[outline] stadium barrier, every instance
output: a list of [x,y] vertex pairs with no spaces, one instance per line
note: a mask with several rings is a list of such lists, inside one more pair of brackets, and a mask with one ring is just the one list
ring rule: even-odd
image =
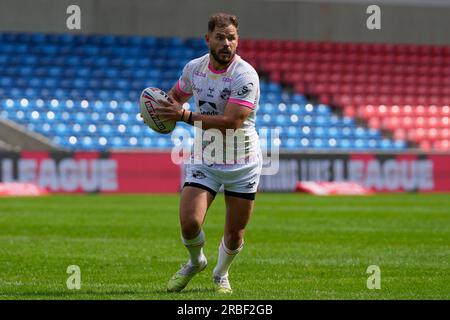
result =
[[450,155],[446,154],[402,153],[354,153],[340,154],[336,153],[320,154],[309,154],[280,154],[279,173],[273,176],[262,176],[260,184],[260,190],[278,192],[295,190],[298,181],[344,182],[349,181],[356,182],[376,192],[450,192]]
[[[0,182],[10,182],[33,183],[52,192],[150,193],[178,192],[181,186],[183,171],[181,167],[172,163],[170,152],[30,152],[0,152]],[[262,175],[260,185],[260,191],[291,192],[295,190],[298,181],[354,181],[377,192],[450,192],[450,155],[417,153],[413,154],[390,154],[362,153],[336,154],[289,153],[280,155],[278,174],[272,175]]]
[[170,153],[147,152],[143,153],[125,152],[56,152],[22,152],[18,153],[0,153],[0,182],[26,182],[35,183],[51,192],[90,192],[113,193],[159,193],[176,192],[180,189],[181,173],[179,166],[172,163]]

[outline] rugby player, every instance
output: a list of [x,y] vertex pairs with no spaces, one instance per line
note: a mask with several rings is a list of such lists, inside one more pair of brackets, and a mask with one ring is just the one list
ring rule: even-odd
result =
[[[226,207],[226,218],[222,240],[219,248],[217,264],[213,271],[213,280],[217,291],[223,293],[232,293],[228,275],[230,267],[233,260],[243,248],[245,228],[251,217],[262,167],[262,160],[258,136],[255,127],[255,118],[260,95],[258,74],[251,65],[236,54],[238,43],[238,22],[236,16],[223,13],[212,15],[208,22],[208,31],[205,38],[210,53],[191,61],[185,66],[179,79],[168,94],[172,98],[171,102],[159,101],[163,105],[156,110],[163,120],[183,121],[192,125],[201,121],[202,130],[217,129],[225,135],[227,129],[238,130],[246,136],[246,144],[235,144],[232,151],[244,151],[246,162],[186,164],[185,168],[186,176],[181,194],[180,209],[180,218],[182,242],[189,252],[190,259],[168,282],[167,290],[171,292],[181,291],[195,275],[206,268],[207,260],[203,252],[205,234],[202,228],[207,211],[219,190],[223,184]],[[189,100],[193,95],[195,99],[196,112],[183,109],[182,105]]]

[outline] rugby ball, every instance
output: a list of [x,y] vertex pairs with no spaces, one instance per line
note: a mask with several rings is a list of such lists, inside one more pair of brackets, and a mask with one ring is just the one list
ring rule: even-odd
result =
[[155,131],[160,133],[165,134],[172,132],[175,127],[176,122],[172,120],[162,121],[156,112],[155,107],[163,106],[157,100],[167,101],[171,101],[170,97],[162,90],[158,88],[150,87],[143,90],[140,96],[140,112],[146,123],[149,127]]

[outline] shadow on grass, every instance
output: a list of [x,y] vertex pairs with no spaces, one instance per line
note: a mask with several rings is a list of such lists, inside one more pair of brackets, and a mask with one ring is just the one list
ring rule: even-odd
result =
[[186,294],[199,293],[215,293],[215,290],[212,288],[195,288],[191,289],[185,289],[180,292],[170,293],[164,290],[165,291],[161,291],[165,294],[182,295]]
[[73,299],[83,299],[84,295],[87,298],[91,297],[94,298],[102,297],[107,298],[111,296],[138,296],[140,297],[145,296],[151,299],[153,297],[156,299],[162,295],[172,298],[181,298],[187,295],[194,294],[213,294],[216,292],[211,288],[194,288],[192,289],[186,289],[180,292],[168,292],[165,290],[160,289],[154,290],[144,290],[140,291],[132,290],[117,290],[100,292],[89,290],[84,290],[69,292],[53,292],[47,291],[19,292],[4,292],[0,293],[0,300],[5,299],[10,300],[15,299],[39,297],[45,299],[45,297],[50,298]]

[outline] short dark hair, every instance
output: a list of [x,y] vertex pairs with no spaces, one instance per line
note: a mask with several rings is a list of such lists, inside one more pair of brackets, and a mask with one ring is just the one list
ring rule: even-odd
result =
[[238,21],[236,16],[234,15],[229,14],[225,13],[217,13],[212,15],[209,19],[208,24],[208,30],[209,32],[213,32],[216,26],[217,27],[226,27],[230,25],[236,26],[236,30],[238,27]]

